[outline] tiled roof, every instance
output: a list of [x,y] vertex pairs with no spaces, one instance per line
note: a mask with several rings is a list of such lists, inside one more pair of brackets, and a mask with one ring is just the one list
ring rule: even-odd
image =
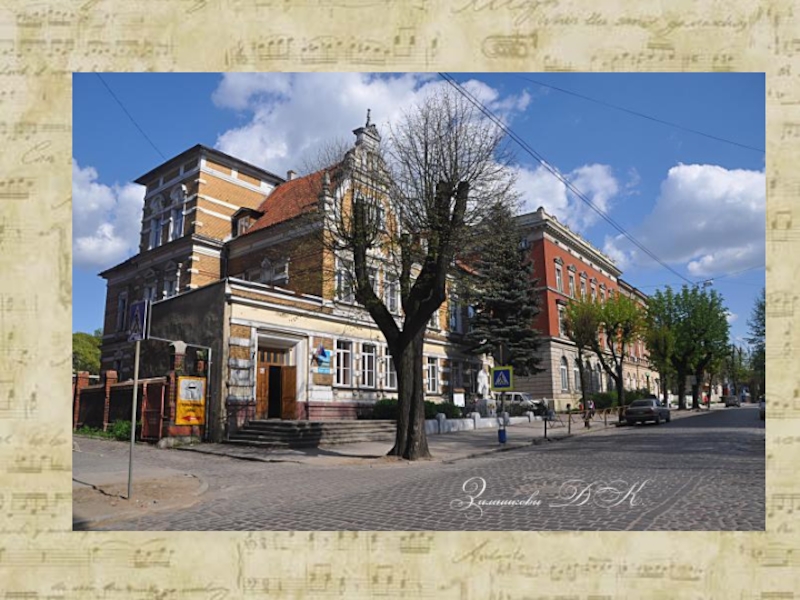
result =
[[278,186],[261,204],[257,210],[263,213],[246,232],[245,236],[258,230],[266,228],[313,211],[317,208],[319,195],[322,187],[323,170],[288,181]]

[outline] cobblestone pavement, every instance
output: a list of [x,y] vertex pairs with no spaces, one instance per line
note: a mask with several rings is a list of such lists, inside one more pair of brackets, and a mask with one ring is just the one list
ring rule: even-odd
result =
[[285,463],[262,463],[184,452],[148,450],[140,460],[195,473],[209,484],[208,490],[193,506],[177,511],[163,512],[106,524],[105,529],[146,530],[763,530],[765,525],[765,429],[754,406],[713,411],[659,426],[646,425],[608,430],[517,450],[452,463],[430,462],[405,463],[373,461],[366,465],[321,466]]

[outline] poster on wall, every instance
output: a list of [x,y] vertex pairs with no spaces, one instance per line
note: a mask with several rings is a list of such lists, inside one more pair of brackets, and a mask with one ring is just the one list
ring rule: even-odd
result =
[[317,373],[322,374],[331,374],[331,351],[324,348],[324,347],[321,343],[320,345],[315,353],[315,357],[317,364]]
[[178,391],[175,423],[178,425],[200,425],[204,424],[205,401],[205,388],[206,382],[205,378],[197,377],[178,377]]

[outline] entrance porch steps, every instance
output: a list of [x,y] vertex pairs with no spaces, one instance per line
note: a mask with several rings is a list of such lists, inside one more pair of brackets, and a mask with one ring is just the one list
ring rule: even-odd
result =
[[375,420],[309,421],[253,420],[230,437],[227,443],[268,447],[283,448],[315,447],[321,445],[343,444],[370,441],[384,441],[391,442],[395,436],[396,426],[394,421],[379,421]]

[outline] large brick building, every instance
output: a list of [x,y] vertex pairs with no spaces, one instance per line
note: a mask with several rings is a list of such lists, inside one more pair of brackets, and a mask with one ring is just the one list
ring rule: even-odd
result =
[[[127,339],[129,306],[142,298],[152,301],[151,335],[164,340],[178,340],[210,349],[206,423],[211,438],[219,439],[251,418],[354,418],[358,406],[397,394],[397,377],[383,337],[365,310],[355,303],[348,274],[353,264],[321,243],[320,231],[327,231],[325,218],[360,191],[358,169],[367,165],[360,159],[380,142],[376,127],[368,124],[355,130],[356,140],[347,172],[336,167],[297,178],[291,170],[285,178],[200,144],[169,160],[135,180],[146,187],[139,253],[100,274],[108,281],[101,368],[118,371],[122,381],[133,376],[133,345]],[[570,298],[582,292],[602,299],[617,289],[645,298],[619,279],[621,273],[607,257],[542,210],[519,217],[542,294],[542,311],[535,325],[544,335],[544,373],[518,381],[516,389],[540,398],[555,399],[558,408],[577,400],[575,349],[560,329],[560,312]],[[454,391],[475,392],[477,373],[491,362],[465,356],[458,346],[466,327],[466,307],[451,296],[430,320],[423,349],[426,396],[436,401],[452,398]],[[399,291],[390,261],[377,246],[370,254],[370,277],[389,310],[401,318]],[[638,345],[626,370],[633,388],[656,384],[646,362],[645,350]],[[588,358],[594,390],[609,390],[609,382],[600,371],[596,358]]]
[[[588,296],[603,303],[612,294],[617,292],[634,297],[644,304],[647,296],[620,279],[621,272],[608,257],[540,207],[537,211],[519,216],[518,220],[524,234],[523,243],[533,264],[533,275],[538,281],[541,304],[541,311],[534,326],[543,334],[542,354],[544,371],[534,376],[518,379],[517,388],[530,393],[536,398],[554,399],[558,408],[564,408],[567,403],[576,405],[581,396],[576,346],[566,337],[563,326],[563,313],[570,299],[580,296]],[[626,358],[623,368],[623,377],[626,389],[648,388],[656,392],[659,383],[655,374],[651,371],[644,346],[641,342],[636,342]],[[590,353],[584,362],[592,376],[587,378],[593,392],[610,391],[614,389],[612,379],[603,370],[597,357]]]

